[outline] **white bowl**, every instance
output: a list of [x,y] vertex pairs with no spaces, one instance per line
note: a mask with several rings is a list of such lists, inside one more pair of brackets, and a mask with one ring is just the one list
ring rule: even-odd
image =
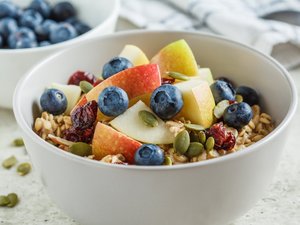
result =
[[[120,7],[119,0],[100,0],[102,1],[94,0],[69,0],[69,2],[73,3],[78,11],[78,17],[91,26],[92,30],[74,39],[50,46],[27,49],[19,49],[15,50],[9,49],[0,49],[0,83],[2,84],[2,88],[0,88],[0,107],[12,108],[13,91],[19,79],[35,64],[42,59],[58,51],[68,47],[74,44],[77,44],[83,40],[105,34],[111,33],[114,31]],[[18,5],[23,7],[28,6],[31,0],[12,0]],[[49,0],[49,3],[52,5],[62,0]]]
[[[26,147],[32,159],[34,165],[51,197],[63,210],[80,223],[85,225],[110,224],[151,225],[155,224],[164,225],[210,225],[225,224],[241,215],[251,208],[262,195],[272,179],[288,133],[288,127],[295,112],[297,103],[297,96],[294,84],[288,72],[273,59],[247,46],[220,37],[188,32],[168,32],[143,31],[114,34],[88,41],[81,45],[55,55],[42,62],[27,74],[18,84],[14,97],[14,111],[17,121],[23,132]],[[44,141],[32,131],[34,117],[40,114],[38,105],[39,97],[47,85],[53,81],[63,83],[67,81],[70,74],[78,69],[86,70],[95,73],[99,72],[104,62],[118,54],[125,44],[134,44],[141,47],[149,57],[153,56],[159,49],[171,42],[182,38],[185,39],[191,47],[198,62],[203,66],[211,68],[214,75],[225,75],[238,84],[248,85],[259,90],[264,111],[270,113],[276,122],[276,129],[262,140],[241,151],[218,158],[200,162],[169,167],[163,166],[156,167],[112,165],[79,157],[63,151]]]

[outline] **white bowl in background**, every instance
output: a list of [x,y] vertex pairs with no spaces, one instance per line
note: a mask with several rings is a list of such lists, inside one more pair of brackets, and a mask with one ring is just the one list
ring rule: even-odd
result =
[[[67,0],[74,4],[78,12],[78,17],[88,24],[93,28],[90,31],[71,40],[45,47],[41,47],[26,49],[0,49],[0,82],[3,86],[0,90],[0,107],[12,108],[12,101],[14,89],[18,81],[22,76],[25,73],[35,64],[42,59],[58,51],[68,47],[74,44],[77,44],[83,40],[105,34],[112,33],[115,29],[116,24],[119,12],[120,5],[119,0]],[[20,6],[24,7],[28,6],[31,0],[13,0],[13,2]],[[63,0],[49,0],[49,3],[52,5]]]
[[[86,225],[110,224],[151,225],[155,224],[164,225],[221,225],[226,224],[249,210],[262,195],[271,181],[283,150],[289,126],[295,113],[297,102],[296,88],[289,74],[281,65],[271,58],[245,45],[219,37],[190,32],[136,31],[110,35],[87,41],[78,46],[59,53],[43,61],[33,68],[18,84],[14,97],[14,111],[16,119],[22,131],[26,147],[31,157],[33,164],[49,194],[59,207],[80,223]],[[215,77],[224,75],[236,83],[251,86],[260,92],[263,109],[271,115],[276,122],[276,128],[265,138],[241,151],[206,161],[174,166],[129,166],[108,164],[83,158],[63,151],[44,141],[32,129],[34,118],[40,113],[39,98],[46,86],[53,82],[65,83],[71,73],[78,69],[98,73],[104,63],[121,51],[125,44],[136,44],[150,57],[169,42],[184,38],[194,53],[198,63],[202,66],[211,68]]]

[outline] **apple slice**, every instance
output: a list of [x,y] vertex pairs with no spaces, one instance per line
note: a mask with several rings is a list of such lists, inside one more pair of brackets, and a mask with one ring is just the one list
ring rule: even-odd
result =
[[175,85],[181,92],[183,97],[184,105],[182,109],[176,117],[177,118],[183,117],[188,120],[189,120],[193,123],[201,125],[205,128],[209,127],[213,124],[214,120],[213,110],[215,106],[215,102],[209,86],[207,82],[200,79],[194,79],[187,81],[175,84]]
[[207,81],[210,86],[214,81],[211,71],[209,68],[199,68],[198,71],[198,76],[195,76],[195,78],[198,77],[203,80]]
[[98,96],[106,87],[111,86],[116,86],[122,88],[127,94],[129,99],[148,93],[150,93],[159,86],[161,85],[161,79],[159,70],[158,65],[154,64],[147,64],[126,69],[110,77],[103,81],[86,94],[87,101],[91,101],[93,100],[98,101]]
[[68,103],[67,108],[65,112],[65,114],[69,115],[71,111],[77,103],[81,95],[81,90],[79,86],[75,85],[67,85],[56,83],[52,83],[51,86],[51,88],[53,88],[57,89],[61,91],[65,94]]
[[163,77],[167,77],[167,76],[166,72],[170,71],[174,72],[178,72],[188,76],[194,76],[198,74],[198,67],[194,56],[192,51],[186,41],[182,39],[177,41],[176,41],[166,46],[157,53],[150,61],[150,63],[154,63],[158,64],[160,69],[161,75]]
[[102,123],[98,122],[96,126],[92,142],[92,152],[96,159],[100,160],[104,157],[108,155],[112,155],[121,154],[125,157],[128,163],[133,164],[134,162],[134,155],[136,151],[142,144],[139,142],[117,131],[111,127]]
[[132,62],[134,66],[144,65],[145,64],[149,64],[149,60],[148,59],[144,52],[138,47],[134,45],[125,45],[125,46],[119,56],[126,58]]
[[157,117],[158,122],[158,126],[154,127],[150,127],[144,124],[143,120],[139,116],[139,111],[144,110],[151,112],[154,116],[154,114],[149,107],[145,105],[142,101],[138,101],[138,102],[127,110],[122,114],[109,122],[114,128],[132,138],[136,140],[140,141],[144,143],[161,144],[168,144],[173,143],[174,136],[169,130],[166,125],[164,121]]

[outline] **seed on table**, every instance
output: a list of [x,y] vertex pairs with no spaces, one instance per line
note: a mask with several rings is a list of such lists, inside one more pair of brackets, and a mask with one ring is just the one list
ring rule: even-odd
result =
[[22,138],[18,138],[13,141],[14,146],[19,147],[24,146],[24,142]]
[[7,195],[7,197],[9,200],[9,204],[7,204],[7,207],[11,207],[11,208],[15,206],[15,204],[16,206],[19,200],[17,194],[13,193],[11,193]]
[[6,169],[9,169],[17,163],[17,160],[15,156],[12,156],[6,159],[2,162],[2,166]]
[[215,143],[215,141],[213,137],[209,137],[206,142],[205,145],[205,147],[207,151],[211,151],[214,147]]
[[88,156],[92,154],[92,148],[89,144],[82,142],[77,142],[73,144],[70,147],[70,152],[76,155],[84,157],[84,156]]
[[141,119],[145,125],[150,127],[154,127],[158,126],[158,120],[155,115],[154,115],[150,112],[146,110],[140,110],[138,114]]
[[184,154],[187,150],[190,144],[190,139],[188,131],[184,130],[180,132],[176,135],[173,145],[175,150],[175,151],[181,154]]
[[0,207],[5,206],[7,206],[10,202],[7,196],[1,195],[0,198]]
[[22,163],[17,167],[17,171],[20,176],[24,176],[28,174],[30,172],[31,168],[31,167],[30,163],[24,162],[26,163]]

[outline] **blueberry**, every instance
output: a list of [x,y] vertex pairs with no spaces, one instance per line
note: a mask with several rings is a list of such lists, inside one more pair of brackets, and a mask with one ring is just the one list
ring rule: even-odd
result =
[[34,33],[31,29],[25,27],[21,27],[20,29],[13,33],[9,35],[8,40],[8,44],[9,48],[14,49],[19,48],[23,48],[36,47],[37,45],[36,41],[36,37]]
[[152,94],[150,100],[150,106],[157,116],[165,120],[173,118],[182,108],[183,106],[183,102],[182,95],[179,89],[176,87],[170,84],[165,84],[155,89]]
[[54,44],[69,40],[74,38],[78,35],[76,30],[75,29],[71,24],[67,23],[60,23],[52,29],[50,31],[50,37],[49,35],[50,42]]
[[85,23],[81,21],[74,17],[70,18],[65,22],[69,22],[68,23],[72,24],[77,31],[79,35],[83,34],[89,31],[90,29],[91,31],[91,27]]
[[10,34],[16,32],[18,30],[18,26],[16,20],[12,18],[7,17],[0,20],[0,33],[6,40]]
[[44,18],[48,18],[50,16],[51,8],[49,4],[46,0],[33,0],[29,6],[29,8],[34,10],[40,13],[43,17]]
[[210,85],[210,88],[212,92],[214,99],[216,103],[216,104],[223,100],[235,100],[235,92],[231,85],[228,83],[224,81],[220,80],[216,80],[213,84]]
[[64,21],[68,19],[68,18],[75,17],[77,13],[73,5],[69,2],[63,1],[65,2],[60,2],[55,5],[54,6],[52,10],[52,17],[57,21]]
[[62,91],[55,89],[46,89],[40,98],[40,104],[42,108],[42,110],[54,115],[59,115],[65,112],[65,111],[67,107],[67,99],[65,95]]
[[139,147],[135,153],[134,160],[135,158],[135,163],[138,165],[162,165],[164,161],[164,154],[162,150],[156,145],[152,144],[144,144],[140,147]]
[[0,18],[8,17],[17,18],[18,7],[10,1],[1,1],[0,4]]
[[24,11],[24,12],[21,16],[19,20],[20,25],[26,27],[33,29],[37,26],[42,23],[43,19],[42,15],[38,12],[34,10],[30,9],[28,9]]
[[113,58],[109,61],[103,66],[102,76],[105,80],[106,79],[111,76],[115,74],[128,68],[133,67],[133,65],[128,59],[121,57],[118,56]]
[[51,45],[52,44],[48,41],[42,41],[39,43],[39,47],[43,47]]
[[51,30],[54,29],[57,24],[54,20],[46,19],[43,23],[35,27],[35,32],[38,40],[41,41],[47,40],[49,39],[49,35]]
[[0,33],[0,48],[2,48],[4,43],[3,39]]
[[238,94],[242,96],[243,97],[243,101],[247,103],[251,106],[259,103],[259,97],[256,91],[250,87],[246,86],[239,86],[236,90],[236,94]]
[[251,108],[248,103],[243,102],[239,102],[241,103],[235,103],[228,106],[225,110],[223,116],[224,124],[225,122],[228,126],[233,127],[237,129],[239,129],[248,124],[252,118],[253,117],[253,113]]
[[118,87],[114,86],[110,86],[110,87],[105,88],[100,94],[98,98],[98,105],[100,110],[104,115],[109,116],[117,116],[121,114],[127,110],[129,102],[127,94],[124,90]]

